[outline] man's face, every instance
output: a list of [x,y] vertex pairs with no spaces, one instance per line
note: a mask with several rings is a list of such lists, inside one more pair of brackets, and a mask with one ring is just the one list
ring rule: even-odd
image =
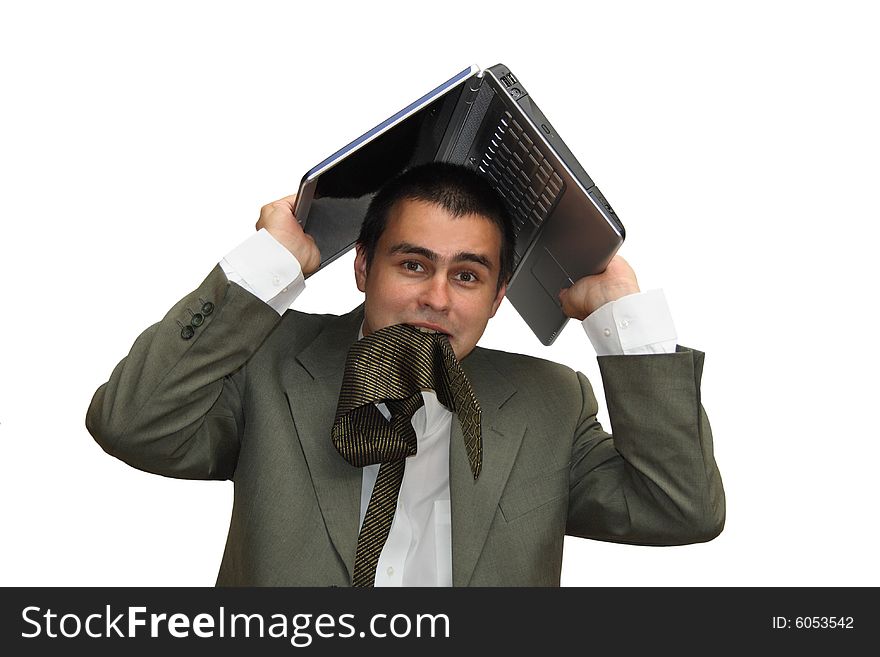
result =
[[501,232],[495,224],[480,215],[454,217],[440,206],[423,201],[403,200],[393,206],[368,271],[364,252],[359,247],[355,261],[355,272],[358,289],[366,294],[365,307],[364,336],[387,326],[403,323],[430,328],[446,334],[459,361],[470,353],[483,333],[489,319],[495,315],[507,287],[497,288],[500,266]]

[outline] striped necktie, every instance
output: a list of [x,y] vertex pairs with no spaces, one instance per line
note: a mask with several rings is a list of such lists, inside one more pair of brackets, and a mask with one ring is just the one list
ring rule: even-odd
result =
[[[480,473],[482,462],[479,404],[446,336],[429,332],[407,325],[396,325],[381,329],[358,341],[349,350],[332,433],[333,444],[342,456],[353,465],[360,467],[377,463],[381,465],[358,538],[353,579],[353,587],[373,587],[377,564],[392,524],[405,468],[405,458],[417,454],[417,439],[411,421],[412,415],[423,405],[422,390],[434,390],[440,403],[456,413],[460,422],[471,469],[475,480]],[[392,416],[387,421],[375,405],[384,402]]]

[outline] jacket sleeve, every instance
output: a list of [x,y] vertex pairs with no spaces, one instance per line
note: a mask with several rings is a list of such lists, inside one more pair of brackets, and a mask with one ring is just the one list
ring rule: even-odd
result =
[[597,403],[589,382],[579,372],[583,404],[573,445],[567,534],[609,541],[651,545],[686,544],[711,540],[722,531],[725,519],[725,497],[721,479],[714,457],[711,428],[700,398],[700,386],[704,356],[701,352],[680,347],[676,353],[641,356],[602,356],[599,360],[613,436],[605,432],[596,419]]
[[97,389],[87,413],[85,426],[105,451],[139,469],[168,476],[191,479],[230,479],[235,470],[242,427],[241,391],[246,382],[243,366],[281,319],[275,311],[238,285],[230,283],[218,265],[198,288],[178,302],[159,323],[148,328],[137,338],[128,355],[117,365],[107,382]]

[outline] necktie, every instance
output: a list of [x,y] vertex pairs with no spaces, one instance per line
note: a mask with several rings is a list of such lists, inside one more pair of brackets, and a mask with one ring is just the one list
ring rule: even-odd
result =
[[[395,325],[377,331],[355,343],[349,351],[332,433],[333,445],[346,460],[358,467],[379,463],[380,468],[358,539],[353,580],[353,586],[373,587],[376,565],[391,528],[405,468],[405,458],[417,454],[417,439],[411,423],[412,414],[423,404],[422,389],[433,389],[442,404],[457,414],[461,425],[472,473],[476,480],[480,472],[482,456],[480,426],[481,411],[469,383],[446,337],[437,333],[429,333],[407,325]],[[385,402],[391,415],[387,421],[374,404]]]

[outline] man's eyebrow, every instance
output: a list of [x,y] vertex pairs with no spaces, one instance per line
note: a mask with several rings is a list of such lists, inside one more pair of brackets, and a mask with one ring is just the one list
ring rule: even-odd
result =
[[401,242],[391,247],[389,250],[389,255],[400,254],[408,254],[421,255],[432,262],[436,262],[439,258],[438,254],[426,248],[422,247],[406,242]]
[[[406,242],[400,242],[389,249],[389,255],[400,254],[410,254],[419,255],[427,259],[432,262],[436,262],[441,259],[437,253],[429,249]],[[492,270],[492,262],[488,257],[482,254],[467,252],[458,252],[452,256],[451,262],[472,262],[484,266],[487,270]]]
[[482,265],[488,270],[492,270],[492,264],[490,259],[484,255],[470,252],[459,252],[453,256],[453,262],[471,262]]

